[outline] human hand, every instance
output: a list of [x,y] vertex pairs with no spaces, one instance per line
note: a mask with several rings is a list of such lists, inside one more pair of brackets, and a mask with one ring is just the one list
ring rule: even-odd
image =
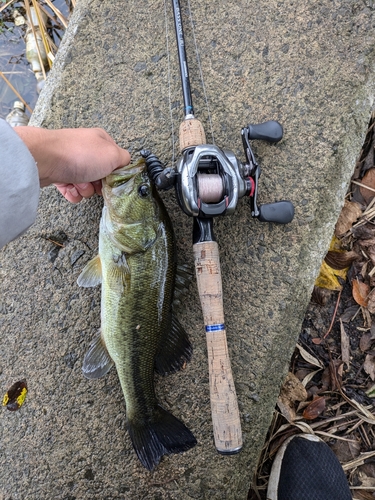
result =
[[110,174],[113,170],[129,164],[131,159],[129,152],[119,147],[115,142],[102,128],[87,128],[51,130],[28,126],[13,128],[29,149],[37,164],[41,188],[53,183],[66,199],[72,203],[76,203],[95,194],[101,194],[101,179]]

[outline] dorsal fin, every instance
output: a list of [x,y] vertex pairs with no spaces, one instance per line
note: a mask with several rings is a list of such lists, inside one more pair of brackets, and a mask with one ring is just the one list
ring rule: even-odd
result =
[[172,315],[170,330],[162,340],[159,351],[155,359],[155,369],[158,374],[165,375],[175,372],[183,368],[186,363],[191,360],[192,352],[192,346],[184,329],[176,318]]
[[177,267],[176,272],[174,293],[173,302],[174,307],[179,304],[182,297],[187,293],[188,289],[193,277],[193,275],[188,265],[180,264]]

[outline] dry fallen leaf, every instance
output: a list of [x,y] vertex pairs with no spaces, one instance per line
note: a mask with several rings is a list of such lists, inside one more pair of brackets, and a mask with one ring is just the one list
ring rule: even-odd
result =
[[367,463],[366,463],[359,467],[359,470],[363,473],[368,477],[375,479],[375,463],[371,462]]
[[343,287],[338,278],[340,278],[345,282],[347,275],[347,268],[342,270],[338,270],[331,267],[323,260],[320,270],[319,274],[315,282],[315,286],[322,288],[328,289],[329,290],[340,291]]
[[331,385],[331,371],[329,366],[327,366],[324,370],[322,374],[321,383],[321,391],[323,392],[329,390],[329,389]]
[[361,351],[364,352],[370,349],[372,343],[371,334],[369,331],[368,332],[364,332],[361,337],[359,345]]
[[365,239],[363,240],[359,239],[357,240],[360,247],[365,250],[365,254],[369,257],[373,265],[374,265],[375,261],[375,238],[371,238],[369,239]]
[[375,312],[375,289],[373,289],[370,293],[368,297],[368,302],[367,307],[370,314],[374,314]]
[[342,382],[343,368],[344,362],[343,364],[342,360],[337,359],[333,359],[329,364],[330,385],[330,389],[333,391],[340,390],[342,386]]
[[365,187],[361,186],[360,188],[360,192],[362,196],[366,202],[367,204],[375,195],[375,168],[370,168],[365,174],[361,181],[361,184],[369,187],[372,189],[366,189]]
[[348,369],[349,369],[350,363],[350,347],[349,338],[345,330],[342,320],[340,319],[341,344],[341,355],[342,361],[346,364],[347,368]]
[[[342,288],[342,283],[346,281],[347,273],[350,263],[347,267],[343,268],[343,258],[338,257],[350,252],[344,252],[341,248],[341,241],[334,235],[331,240],[329,249],[325,258],[321,266],[320,271],[315,283],[315,286],[329,290],[340,291]],[[354,260],[349,257],[349,261],[351,262]]]
[[315,357],[313,356],[307,351],[299,344],[297,344],[296,347],[299,351],[304,360],[313,365],[318,367],[319,368],[323,369],[323,365],[321,361]]
[[297,401],[302,401],[306,400],[307,396],[306,390],[302,384],[294,374],[288,373],[285,381],[281,389],[277,404],[282,414],[289,422],[293,422],[296,417],[296,413],[294,408]]
[[362,225],[355,227],[353,227],[352,232],[352,234],[356,239],[361,240],[361,245],[364,240],[371,240],[369,244],[375,244],[374,235],[374,229],[373,225],[367,224],[366,225]]
[[350,434],[346,436],[350,441],[337,440],[330,445],[330,447],[334,452],[337,457],[341,463],[345,463],[357,458],[360,454],[361,442],[357,440],[355,434]]
[[348,268],[352,263],[354,261],[358,258],[358,254],[354,251],[331,251],[331,250],[327,252],[324,261],[333,269],[338,270],[342,270]]
[[372,381],[374,381],[375,379],[375,356],[374,356],[371,354],[367,354],[363,366],[364,371],[369,375]]
[[338,220],[336,224],[335,231],[335,236],[341,236],[351,229],[352,226],[362,214],[362,210],[360,205],[358,203],[349,201],[346,200],[343,209],[342,209]]
[[349,323],[358,312],[360,308],[359,309],[358,305],[354,305],[347,308],[340,317],[341,321],[344,323]]
[[357,279],[353,280],[352,281],[352,292],[354,300],[360,305],[364,307],[367,307],[368,303],[368,296],[370,291],[370,287],[365,283],[361,282]]
[[315,398],[305,409],[303,413],[303,418],[307,420],[312,420],[316,418],[321,414],[322,414],[325,409],[326,398],[324,396],[320,396],[320,397]]
[[17,411],[21,407],[25,400],[27,393],[27,384],[25,379],[19,381],[14,383],[9,389],[5,395],[4,395],[2,404],[7,407],[8,410],[13,411]]

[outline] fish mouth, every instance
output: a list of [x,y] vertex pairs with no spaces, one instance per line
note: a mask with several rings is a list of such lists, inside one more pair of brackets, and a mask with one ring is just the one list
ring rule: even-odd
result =
[[[135,177],[139,174],[145,171],[146,165],[144,160],[142,157],[137,163],[128,165],[115,170],[103,180],[103,187],[108,186],[111,190],[112,195],[116,196],[120,196],[124,194],[129,194],[133,190]],[[106,191],[104,188],[103,193],[106,199]]]
[[115,170],[105,178],[105,181],[109,186],[114,187],[120,183],[126,182],[138,174],[145,170],[146,165],[145,160],[142,158],[134,164],[130,164],[126,166],[121,167]]

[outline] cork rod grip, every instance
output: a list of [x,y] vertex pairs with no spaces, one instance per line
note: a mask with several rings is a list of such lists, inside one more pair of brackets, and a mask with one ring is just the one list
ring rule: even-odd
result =
[[209,369],[210,395],[215,445],[219,453],[226,454],[233,454],[239,452],[242,447],[242,434],[236,393],[229,358],[224,321],[221,275],[218,246],[216,242],[210,241],[193,244],[197,282],[203,313],[206,331]]
[[186,148],[201,145],[206,143],[206,139],[204,129],[202,123],[198,119],[194,118],[190,118],[184,120],[180,125],[179,133],[180,151],[184,151]]

